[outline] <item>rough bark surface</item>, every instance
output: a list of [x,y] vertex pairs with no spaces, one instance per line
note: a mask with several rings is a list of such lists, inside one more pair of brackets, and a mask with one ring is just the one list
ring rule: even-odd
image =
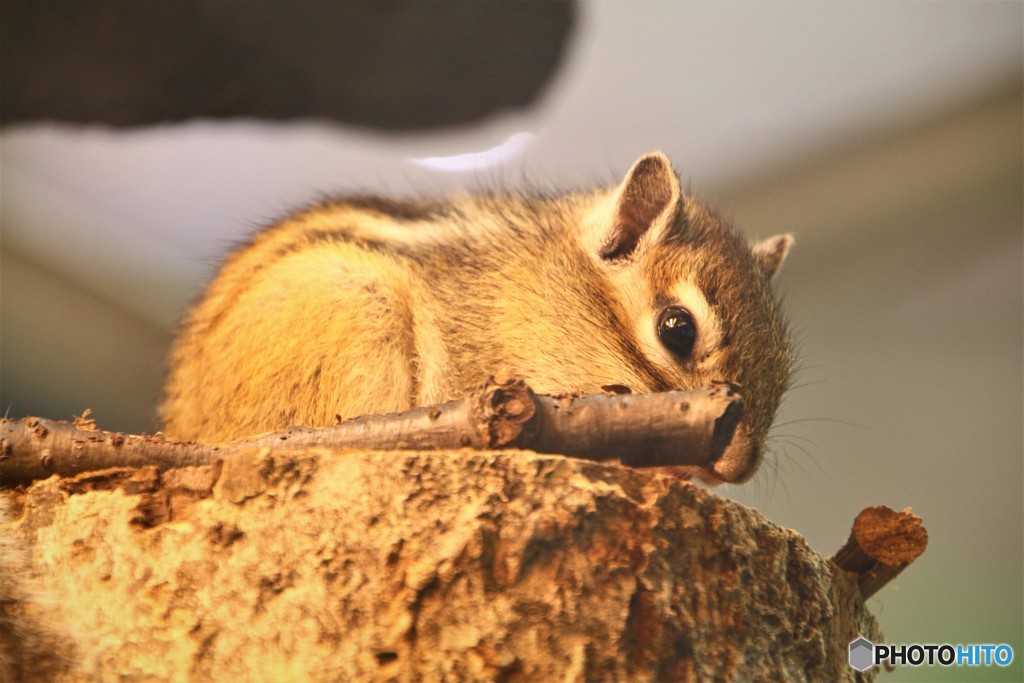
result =
[[[859,635],[881,642],[875,621],[865,610],[854,579],[809,548],[799,535],[706,490],[661,474],[519,451],[412,453],[382,460],[371,453],[316,450],[286,453],[254,449],[216,465],[161,473],[154,468],[113,470],[66,479],[52,477],[21,491],[2,492],[10,517],[0,531],[26,551],[19,567],[8,553],[0,568],[17,585],[21,600],[8,605],[5,638],[32,636],[35,642],[7,642],[8,675],[59,681],[154,680],[564,681],[860,680],[847,665],[847,644]],[[50,654],[19,664],[34,651]]]

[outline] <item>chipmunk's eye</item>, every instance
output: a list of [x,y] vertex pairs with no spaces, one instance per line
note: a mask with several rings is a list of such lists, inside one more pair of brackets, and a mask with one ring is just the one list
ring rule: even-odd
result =
[[691,314],[684,307],[672,306],[662,310],[658,320],[657,329],[658,336],[661,342],[668,350],[681,359],[690,359],[697,336],[696,324]]

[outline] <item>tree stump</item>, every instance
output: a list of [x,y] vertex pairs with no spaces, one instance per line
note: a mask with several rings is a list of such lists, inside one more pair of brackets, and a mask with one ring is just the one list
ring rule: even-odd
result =
[[45,481],[0,493],[9,519],[0,522],[0,536],[17,547],[0,548],[0,587],[8,596],[0,608],[0,652],[12,680],[81,681],[131,680],[388,681],[551,681],[870,680],[847,666],[847,644],[860,635],[881,642],[875,621],[865,609],[855,578],[812,550],[799,535],[707,490],[659,473],[526,452],[410,452],[381,459],[371,452],[312,449],[285,452],[254,448],[212,465],[159,472],[156,468],[122,468]]

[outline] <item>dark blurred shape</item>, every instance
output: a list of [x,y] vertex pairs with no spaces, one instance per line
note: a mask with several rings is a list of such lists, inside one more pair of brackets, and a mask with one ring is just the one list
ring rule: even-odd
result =
[[312,0],[244,2],[104,0],[81,2],[3,0],[0,34],[0,123],[44,119],[132,126],[199,117],[322,118],[392,130],[445,126],[479,119],[498,110],[524,107],[534,101],[558,65],[572,33],[577,10],[575,2],[509,2],[429,1],[323,2]]

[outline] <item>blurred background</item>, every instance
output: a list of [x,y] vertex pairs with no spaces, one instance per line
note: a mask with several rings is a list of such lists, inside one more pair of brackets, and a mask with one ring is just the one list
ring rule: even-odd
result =
[[1024,7],[1020,2],[697,3],[677,2],[528,3],[92,2],[59,5],[4,1],[0,75],[0,405],[7,414],[68,418],[90,407],[101,428],[152,432],[166,356],[177,321],[231,246],[296,206],[330,192],[350,190],[405,195],[498,185],[564,187],[615,181],[645,150],[665,150],[693,191],[716,204],[753,238],[793,231],[798,241],[779,278],[800,347],[801,370],[777,420],[772,456],[752,483],[719,490],[802,534],[826,556],[843,544],[857,511],[874,504],[913,508],[931,532],[927,553],[869,603],[891,643],[1010,643],[1017,656],[1010,668],[900,668],[884,680],[1024,680],[1024,528],[1024,166],[1022,82]]

